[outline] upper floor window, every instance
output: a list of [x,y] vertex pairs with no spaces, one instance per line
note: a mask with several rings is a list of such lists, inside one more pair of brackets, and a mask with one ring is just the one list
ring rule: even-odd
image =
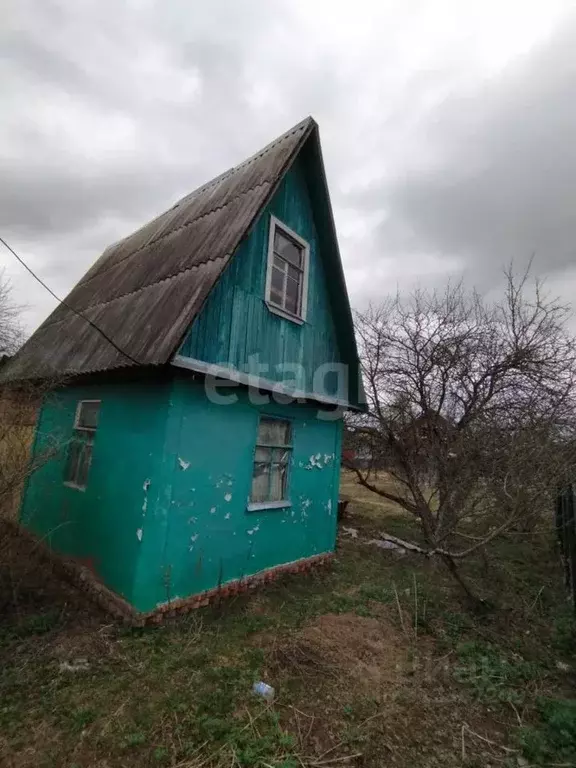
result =
[[67,484],[82,490],[87,487],[88,475],[92,457],[93,444],[98,424],[100,401],[94,400],[84,400],[78,402],[75,419],[73,435],[68,445],[68,453],[64,481]]
[[309,256],[309,244],[272,215],[270,224],[270,228],[266,290],[266,302],[271,310],[295,322],[302,322],[306,315],[307,291]]

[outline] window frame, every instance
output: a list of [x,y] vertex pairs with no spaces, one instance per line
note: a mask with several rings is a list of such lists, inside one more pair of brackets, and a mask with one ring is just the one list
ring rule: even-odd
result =
[[[267,263],[265,298],[265,303],[271,312],[300,325],[306,322],[308,295],[308,286],[310,255],[310,244],[293,230],[273,215],[271,215],[269,229]],[[274,244],[275,234],[278,229],[290,240],[302,249],[302,264],[301,268],[302,276],[299,305],[299,312],[295,314],[274,302],[271,297],[272,270],[274,261]]]
[[96,424],[96,427],[88,427],[80,425],[80,418],[83,404],[98,404],[98,418],[101,403],[101,399],[84,399],[78,401],[76,408],[74,423],[74,430],[95,432],[98,428],[98,424]]
[[[67,445],[66,461],[64,469],[64,485],[83,492],[87,490],[89,474],[93,456],[93,448],[96,434],[99,424],[101,400],[97,399],[84,399],[77,402],[75,414],[72,435]],[[83,404],[98,404],[96,427],[83,426],[80,421]],[[81,475],[82,467],[87,461],[84,483],[77,482]],[[73,452],[75,452],[73,472],[71,466]],[[89,453],[88,460],[84,459],[87,449]]]
[[[247,510],[250,511],[286,508],[291,506],[290,495],[290,486],[291,466],[294,448],[293,437],[293,424],[291,419],[269,414],[261,414],[258,419],[257,427],[251,466],[252,467],[250,493],[249,492]],[[252,489],[254,478],[254,467],[256,463],[256,455],[258,447],[271,449],[271,458],[269,464],[272,467],[272,451],[275,449],[282,449],[288,451],[289,455],[286,466],[285,494],[287,498],[279,500],[252,501]],[[260,426],[263,421],[267,421],[280,422],[287,425],[289,430],[289,443],[285,445],[264,443],[259,442]],[[269,471],[269,490],[271,486],[271,474]]]

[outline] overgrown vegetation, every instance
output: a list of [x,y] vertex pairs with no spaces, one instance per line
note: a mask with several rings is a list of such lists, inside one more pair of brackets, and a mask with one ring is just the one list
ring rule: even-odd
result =
[[[0,272],[0,515],[16,518],[18,501],[22,485],[28,473],[33,470],[29,463],[31,445],[38,402],[49,388],[47,384],[29,383],[9,384],[2,378],[9,360],[22,343],[24,336],[21,320],[21,308],[13,300],[11,284],[1,269]],[[36,463],[40,463],[39,456]]]
[[[398,508],[364,503],[361,495],[350,507],[334,565],[309,577],[292,577],[247,597],[234,599],[157,628],[133,629],[119,627],[86,603],[83,595],[54,579],[6,525],[1,541],[20,547],[14,559],[20,570],[18,594],[0,628],[0,764],[16,768],[62,766],[111,768],[129,766],[300,768],[304,766],[397,766],[576,765],[574,684],[576,666],[574,625],[565,597],[551,529],[515,540],[503,537],[493,558],[473,557],[463,565],[465,577],[479,593],[498,599],[500,610],[478,616],[461,600],[446,570],[427,558],[369,545],[383,523],[400,538],[411,523]],[[252,684],[262,678],[278,692],[271,704],[251,694]],[[343,488],[353,497],[352,477],[346,476]]]
[[[547,294],[538,280],[530,285],[527,274],[517,277],[509,270],[503,299],[492,301],[460,285],[449,285],[442,291],[417,290],[410,296],[398,295],[355,316],[369,414],[350,416],[346,454],[349,465],[364,488],[404,508],[415,519],[417,534],[409,533],[405,545],[442,561],[472,600],[476,597],[462,575],[460,565],[465,558],[490,545],[501,534],[532,532],[549,512],[558,487],[571,480],[576,462],[576,341],[567,324],[571,309]],[[373,479],[376,469],[385,469],[392,481],[382,485]]]

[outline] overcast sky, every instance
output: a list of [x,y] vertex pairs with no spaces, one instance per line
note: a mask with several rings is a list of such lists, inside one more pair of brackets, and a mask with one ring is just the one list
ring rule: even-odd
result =
[[[310,113],[318,121],[351,302],[355,307],[399,287],[434,285],[463,273],[485,291],[499,286],[501,265],[513,258],[519,263],[535,254],[536,269],[570,300],[576,283],[576,16],[567,0],[347,0],[209,0],[0,0],[2,20],[0,27],[0,232],[58,294],[64,295],[110,242],[122,237],[208,179],[240,161]],[[25,320],[31,330],[54,308],[54,301],[5,251],[0,257],[13,282],[17,301],[27,306]]]

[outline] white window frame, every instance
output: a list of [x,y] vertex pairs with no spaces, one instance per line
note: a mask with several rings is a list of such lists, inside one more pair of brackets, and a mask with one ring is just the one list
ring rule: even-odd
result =
[[[271,215],[270,220],[268,246],[265,302],[270,311],[297,324],[303,324],[306,320],[308,291],[310,244],[276,217]],[[277,228],[290,239],[294,240],[302,249],[302,278],[300,302],[300,310],[299,314],[294,314],[279,306],[271,300],[271,284],[274,253],[274,239]]]
[[[247,507],[248,511],[252,511],[284,508],[292,506],[289,498],[290,492],[291,466],[294,448],[293,425],[292,420],[265,413],[262,413],[258,420],[255,444],[253,456],[252,471],[256,462],[255,458],[258,447],[269,448],[271,451],[281,449],[288,453],[288,459],[286,463],[285,489],[286,493],[286,498],[279,500],[252,501],[252,484]],[[275,421],[287,424],[289,429],[289,439],[290,441],[288,445],[270,445],[259,442],[260,425],[263,420]],[[273,463],[272,458],[271,458],[270,467]]]

